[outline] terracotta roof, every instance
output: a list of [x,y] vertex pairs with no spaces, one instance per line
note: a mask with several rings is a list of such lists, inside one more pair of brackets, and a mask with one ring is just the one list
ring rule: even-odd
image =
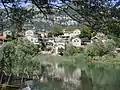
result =
[[0,36],[0,41],[5,40],[5,37],[4,36]]

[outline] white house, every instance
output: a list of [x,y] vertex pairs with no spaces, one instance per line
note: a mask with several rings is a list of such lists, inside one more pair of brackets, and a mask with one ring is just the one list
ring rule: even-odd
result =
[[50,32],[44,31],[40,31],[36,33],[41,36],[43,38],[48,37],[48,33]]
[[101,40],[103,42],[105,42],[107,40],[107,36],[104,35],[106,34],[101,33],[97,33],[96,36],[92,37],[91,39],[91,43],[97,42]]
[[55,39],[51,38],[52,39],[49,38],[47,42],[55,43]]
[[81,34],[81,31],[79,29],[75,29],[73,32],[69,31],[67,31],[63,30],[63,35],[61,35],[62,40],[63,39],[70,40],[72,38]]
[[29,36],[29,35],[25,37],[26,39],[35,44],[40,44],[38,42],[38,38],[37,38],[33,36]]
[[81,39],[77,37],[75,37],[71,39],[71,44],[76,47],[81,47]]
[[28,36],[34,36],[34,31],[32,30],[28,30],[26,31],[25,32],[25,37]]
[[75,29],[72,34],[71,36],[76,36],[81,34],[81,31],[79,29]]
[[12,36],[12,32],[8,30],[3,32],[3,35],[6,39],[7,35]]
[[95,36],[91,38],[91,43],[97,42],[100,41],[100,38],[96,36]]
[[34,31],[32,30],[29,30],[25,31],[25,38],[31,42],[35,44],[40,44],[38,42],[38,38],[36,36],[35,38]]

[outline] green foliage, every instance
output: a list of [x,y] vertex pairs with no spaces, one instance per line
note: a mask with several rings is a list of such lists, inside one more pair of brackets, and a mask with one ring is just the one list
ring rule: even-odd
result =
[[53,28],[52,33],[55,37],[56,36],[63,34],[62,29],[63,31],[63,27],[61,26],[55,25]]
[[[85,0],[75,0],[77,1],[73,2],[73,6],[71,6],[73,10],[78,11],[76,12],[80,15],[76,16],[72,16],[70,12],[69,15],[71,15],[71,17],[77,21],[78,21],[79,23],[82,18],[82,22],[86,22],[83,24],[85,24],[90,27],[91,27],[92,30],[101,31],[103,30],[104,31],[108,30],[108,28],[112,30],[112,29],[108,27],[110,27],[109,23],[112,21],[114,21],[118,23],[117,21],[119,20],[119,0],[117,3],[117,0],[114,1],[115,5],[114,3],[114,6],[112,0],[91,0],[93,1]],[[78,19],[78,17],[83,17],[80,19]],[[112,28],[115,28],[113,25]]]
[[120,20],[111,20],[110,22],[109,20],[108,26],[107,30],[108,28],[108,34],[111,34],[115,36],[116,37],[120,37],[120,33],[119,35],[120,31],[119,28],[120,30]]
[[81,33],[79,37],[82,38],[86,38],[84,37],[91,38],[91,34],[92,32],[89,27],[85,27],[85,26],[82,28],[80,28]]
[[64,55],[67,56],[73,56],[74,54],[81,53],[83,52],[83,48],[79,47],[76,47],[71,45],[65,48],[67,49],[64,51]]
[[116,43],[116,45],[119,49],[120,47],[120,37],[113,35],[108,35],[108,38],[113,39]]
[[52,32],[49,32],[48,35],[48,37],[52,37],[53,36]]
[[104,45],[101,40],[100,42],[98,42],[91,44],[87,47],[86,51],[89,57],[90,56],[92,57],[97,56],[103,56]]
[[32,63],[32,61],[31,61],[33,57],[34,56],[38,54],[39,50],[38,46],[35,45],[28,41],[20,39],[16,40],[9,42],[6,43],[1,46],[0,50],[1,54],[0,52],[1,55],[0,60],[1,65],[0,66],[1,70],[10,71],[8,72],[17,73],[23,73],[27,70],[32,68],[35,67],[31,65]]
[[13,28],[12,29],[16,32],[21,32],[23,29],[24,23],[31,20],[34,15],[33,10],[33,9],[28,10],[24,8],[16,7],[11,7],[10,10],[10,17],[11,25]]
[[116,43],[112,40],[107,40],[104,42],[101,41],[93,43],[88,46],[86,50],[86,54],[87,53],[89,57],[90,55],[93,59],[94,56],[103,56],[107,54],[112,55],[114,56],[115,54],[114,53],[115,49],[115,45]]
[[17,44],[17,49],[19,49],[25,53],[25,54],[34,55],[38,53],[39,51],[38,46],[33,44],[33,43],[30,42],[26,40],[19,39],[13,43]]
[[115,40],[116,44],[117,47],[120,48],[120,38],[116,38]]
[[0,30],[3,31],[8,28],[9,24],[7,23],[9,23],[7,17],[6,19],[7,15],[7,14],[4,10],[0,9]]
[[13,62],[14,62],[16,57],[15,52],[15,46],[13,42],[8,42],[7,44],[3,44],[0,49],[1,54],[0,52],[1,59],[0,57],[1,66],[0,64],[1,68],[0,66],[1,70],[7,70],[11,71],[11,69],[13,66]]
[[115,51],[116,45],[115,41],[111,39],[112,40],[106,40],[104,43],[104,49],[105,53],[108,53],[109,54]]

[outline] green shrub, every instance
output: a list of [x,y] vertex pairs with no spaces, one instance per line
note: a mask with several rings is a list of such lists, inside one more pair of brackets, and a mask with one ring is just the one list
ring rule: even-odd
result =
[[94,56],[100,56],[109,55],[113,55],[114,57],[115,53],[114,55],[115,47],[115,42],[111,39],[109,39],[104,42],[101,41],[90,44],[86,49],[86,53],[87,53],[89,57],[90,55],[93,59]]
[[104,43],[103,45],[102,41],[98,42],[97,42],[90,44],[86,49],[86,53],[87,53],[89,57],[90,55],[93,59],[94,56],[103,56],[104,49],[103,51],[104,47]]
[[78,36],[81,38],[86,38],[84,37],[91,38],[92,30],[91,32],[90,28],[83,26],[85,27],[80,28],[81,34]]
[[67,49],[64,51],[64,55],[67,56],[73,56],[74,54],[81,53],[83,52],[83,48],[79,47],[76,47],[71,45],[65,48]]
[[113,39],[116,43],[116,45],[119,49],[120,47],[120,38],[116,37],[115,37]]
[[112,35],[108,35],[109,40],[110,39],[113,39],[115,42],[117,47],[120,48],[120,37],[118,36]]
[[115,51],[116,45],[115,41],[111,39],[110,39],[104,42],[104,54],[111,54],[109,55],[115,54],[113,52]]

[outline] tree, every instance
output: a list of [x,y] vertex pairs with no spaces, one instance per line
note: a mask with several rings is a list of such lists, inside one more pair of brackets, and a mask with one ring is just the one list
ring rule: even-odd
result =
[[89,57],[90,55],[93,59],[94,56],[100,56],[109,55],[114,56],[115,55],[114,51],[115,52],[116,43],[114,41],[110,39],[109,41],[109,39],[104,42],[101,41],[90,44],[86,49],[86,53],[87,53]]
[[14,7],[10,8],[10,13],[9,17],[10,15],[11,26],[13,26],[13,30],[14,29],[18,30],[15,32],[22,32],[24,24],[26,23],[24,22],[27,22],[31,20],[34,14],[32,9],[28,10],[24,8],[17,7]]
[[108,34],[113,35],[116,37],[120,37],[120,33],[119,35],[120,31],[120,20],[111,20],[111,21],[107,23],[108,29],[107,27],[108,31]]
[[87,53],[89,57],[90,55],[93,59],[94,56],[103,56],[104,54],[104,43],[103,45],[102,41],[100,41],[89,45],[86,50],[86,54]]
[[104,44],[104,54],[108,54],[112,56],[114,56],[114,52],[116,48],[116,44],[114,40],[110,39],[109,39],[105,41]]
[[0,31],[2,31],[2,33],[5,29],[9,28],[10,24],[8,18],[6,17],[7,15],[8,14],[4,11],[6,10],[0,9]]
[[73,56],[75,54],[80,53],[84,51],[83,48],[79,47],[77,47],[70,45],[71,46],[67,46],[67,47],[63,54],[66,56]]
[[48,35],[48,37],[52,37],[53,36],[52,32],[49,32]]
[[54,36],[58,36],[63,34],[63,30],[62,32],[63,28],[61,26],[57,26],[57,25],[53,27],[52,33]]
[[89,27],[83,27],[80,29],[81,33],[79,36],[81,38],[86,38],[86,37],[90,39],[91,39],[92,32]]
[[[106,31],[108,27],[109,22],[114,20],[116,21],[120,20],[120,14],[119,10],[120,10],[119,8],[120,4],[119,5],[120,1],[118,0],[114,0],[114,3],[113,0],[59,0],[61,1],[63,5],[61,6],[60,6],[53,4],[49,3],[52,1],[52,2],[56,2],[58,0],[31,0],[33,4],[37,6],[39,9],[41,13],[43,13],[45,16],[50,13],[49,12],[53,11],[55,13],[53,9],[55,9],[55,8],[59,10],[62,10],[64,12],[74,20],[85,25],[89,27],[93,30],[98,31]],[[14,0],[11,2],[7,2],[8,3],[13,3],[11,4],[16,5]],[[2,0],[3,5],[5,6],[6,2],[5,3],[4,0]]]
[[34,67],[34,65],[30,63],[34,62],[32,60],[32,59],[34,56],[38,54],[39,50],[38,46],[37,46],[30,42],[25,40],[19,39],[17,40],[11,41],[6,43],[1,46],[0,51],[1,52],[0,55],[1,56],[0,59],[0,69],[3,70],[16,74],[19,73],[31,72],[30,69]]
[[[0,59],[1,64],[0,67],[1,65],[1,70],[6,70],[6,71],[9,70],[11,72],[13,66],[13,62],[14,62],[16,56],[15,53],[15,48],[14,43],[10,42],[4,45],[2,45],[1,49],[0,47],[1,55],[1,61]],[[6,69],[6,68],[7,68],[8,69]]]

